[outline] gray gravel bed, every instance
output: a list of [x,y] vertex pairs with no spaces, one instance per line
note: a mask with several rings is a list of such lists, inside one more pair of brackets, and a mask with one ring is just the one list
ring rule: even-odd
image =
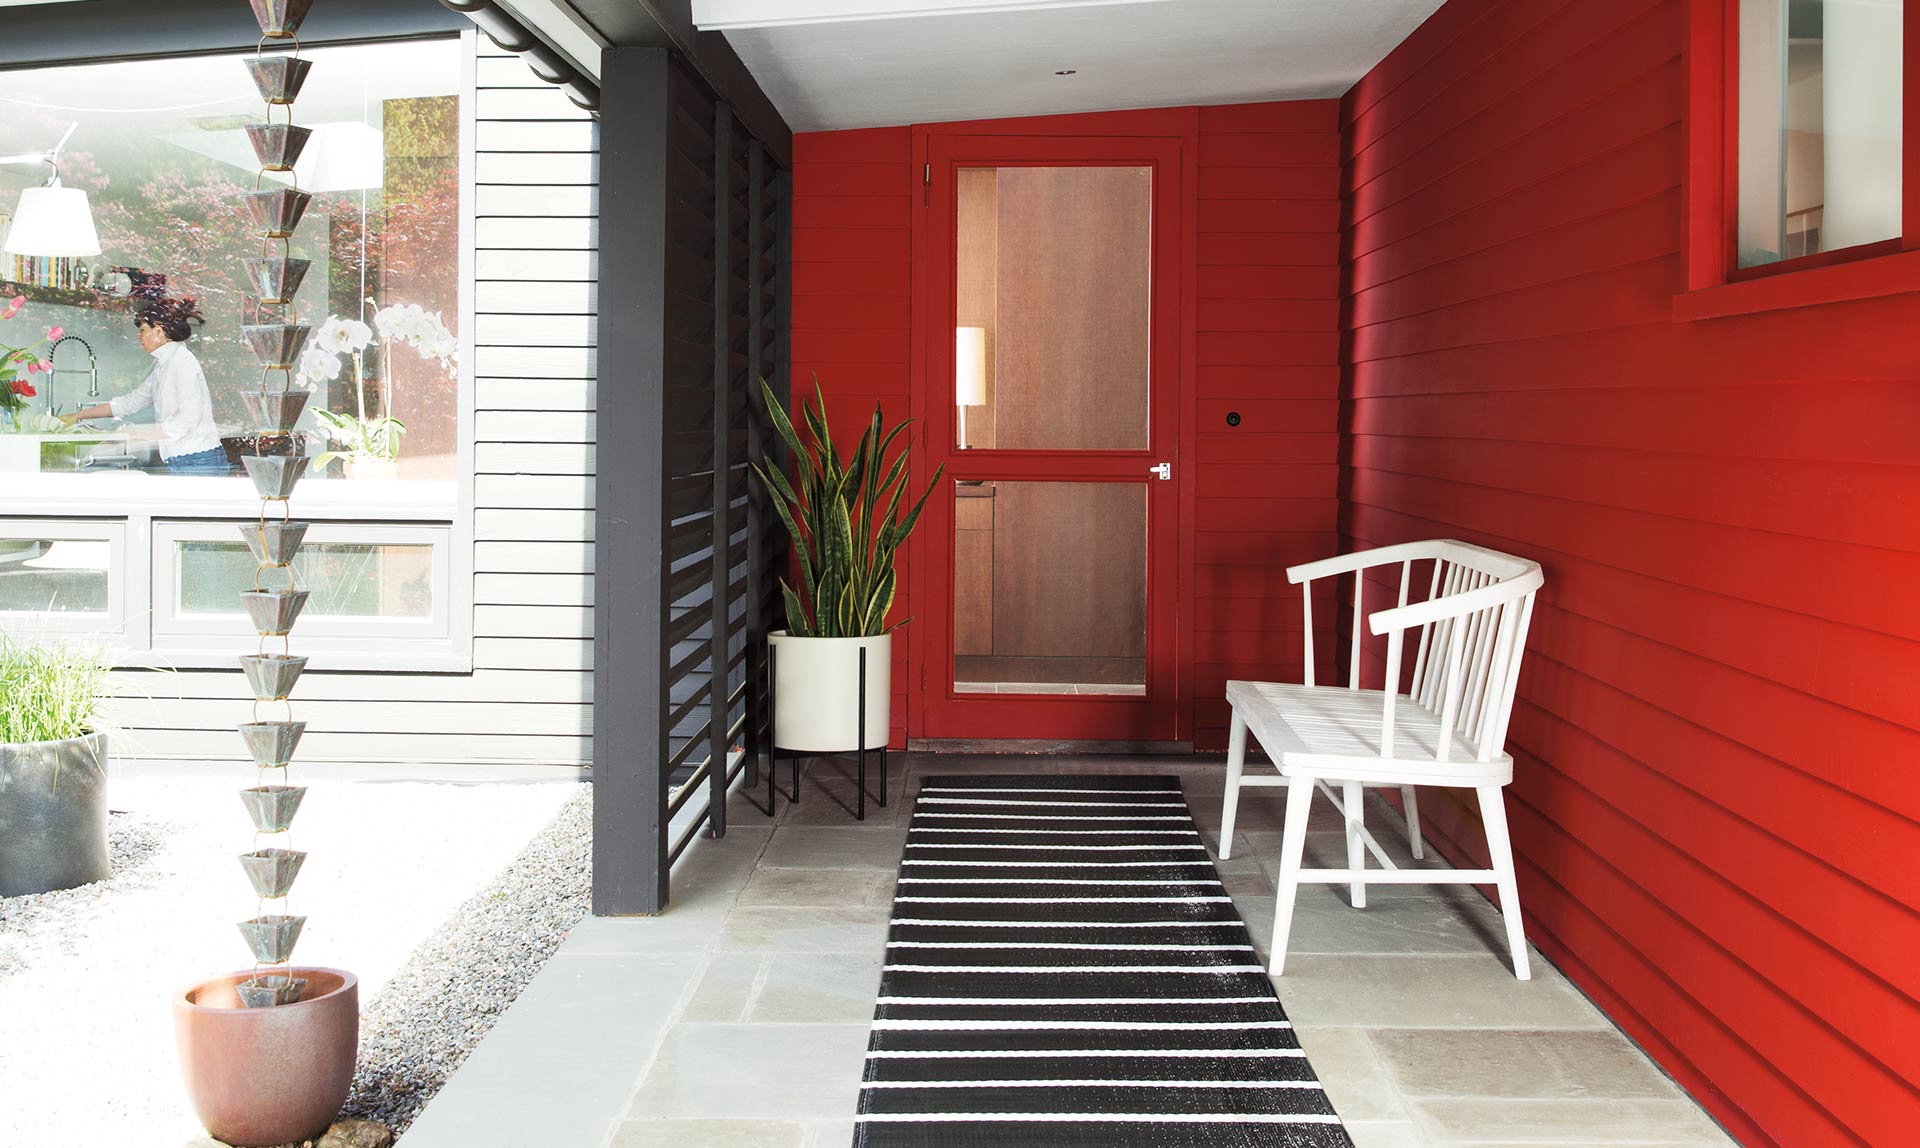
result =
[[71,950],[66,924],[78,913],[83,913],[119,892],[151,885],[162,877],[146,865],[173,834],[180,832],[179,825],[138,813],[117,811],[109,813],[108,836],[111,876],[104,881],[42,894],[0,898],[0,977],[22,970],[28,965],[24,947],[30,940],[36,950],[56,952]]
[[381,993],[362,1007],[360,1061],[343,1116],[376,1120],[404,1132],[559,946],[571,928],[587,915],[591,901],[591,788],[584,786],[497,879],[464,903],[436,934],[414,951]]

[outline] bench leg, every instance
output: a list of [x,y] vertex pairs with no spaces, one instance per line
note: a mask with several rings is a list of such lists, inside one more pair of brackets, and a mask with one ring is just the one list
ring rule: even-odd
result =
[[1419,860],[1425,858],[1417,802],[1417,786],[1402,786],[1403,806],[1408,833],[1412,859]]
[[1273,940],[1269,968],[1273,976],[1283,975],[1304,852],[1310,806],[1316,787],[1313,778],[1293,777],[1288,784],[1280,867],[1276,879],[1276,902]]
[[1237,805],[1244,766],[1248,730],[1244,719],[1236,709],[1232,715],[1228,752],[1226,780],[1219,844],[1219,856],[1221,860],[1230,859],[1237,811]]
[[[1348,781],[1343,788],[1343,801],[1345,812],[1348,868],[1356,874],[1365,867],[1366,852],[1362,835],[1365,797],[1363,784]],[[1366,886],[1363,880],[1353,880],[1350,885],[1350,901],[1354,908],[1366,907]]]
[[1493,867],[1497,875],[1496,884],[1516,979],[1530,980],[1530,966],[1517,890],[1516,874],[1501,786],[1484,786],[1476,789]]

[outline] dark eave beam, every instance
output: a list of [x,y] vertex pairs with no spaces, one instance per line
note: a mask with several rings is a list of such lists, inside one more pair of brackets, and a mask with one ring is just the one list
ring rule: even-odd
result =
[[721,33],[697,31],[692,20],[691,0],[568,0],[569,5],[611,45],[669,48],[688,62],[720,99],[732,105],[735,115],[753,136],[763,141],[769,156],[782,168],[791,168],[791,129]]
[[[50,66],[86,62],[200,55],[256,49],[260,41],[259,27],[247,4],[230,0],[96,0],[83,4],[33,4],[0,8],[0,69]],[[316,46],[455,34],[464,26],[457,16],[432,4],[386,0],[330,0],[316,6],[300,31],[303,45]]]

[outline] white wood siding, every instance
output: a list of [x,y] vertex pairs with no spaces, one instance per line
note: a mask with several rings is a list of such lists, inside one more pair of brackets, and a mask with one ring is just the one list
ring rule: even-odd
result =
[[[471,571],[456,590],[455,611],[472,613],[472,673],[311,673],[295,693],[296,716],[311,722],[299,756],[312,761],[575,764],[588,761],[590,741],[598,125],[513,56],[470,34],[477,88],[466,103],[474,149],[468,210],[472,227],[473,466],[471,520]],[[135,757],[242,758],[235,724],[248,719],[247,691],[237,665],[232,671],[122,672],[111,708],[118,751]]]

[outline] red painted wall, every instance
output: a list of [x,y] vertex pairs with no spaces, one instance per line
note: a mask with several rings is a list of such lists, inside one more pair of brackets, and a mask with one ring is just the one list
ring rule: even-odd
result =
[[[802,134],[794,136],[791,348],[793,397],[796,413],[802,398],[811,401],[816,376],[827,399],[829,423],[845,455],[879,402],[890,425],[908,417],[911,287],[911,210],[915,210],[908,127]],[[907,641],[902,630],[895,633],[891,745],[904,747],[907,716]],[[905,553],[899,557],[896,618],[917,613],[905,590],[912,578]]]
[[[1181,573],[1195,588],[1194,617],[1182,621],[1184,667],[1195,686],[1181,727],[1203,748],[1221,748],[1225,740],[1224,681],[1230,676],[1297,678],[1300,672],[1299,595],[1276,572],[1279,567],[1332,553],[1337,543],[1339,128],[1336,100],[1184,109],[1188,151],[1198,175],[1197,234],[1187,256],[1197,273],[1198,306],[1185,317],[1181,413],[1195,457],[1175,460],[1183,481],[1195,485],[1188,531],[1196,561]],[[891,418],[905,417],[909,401],[912,221],[920,207],[910,128],[798,134],[795,138],[793,363],[795,394],[809,393],[817,371],[837,431],[854,430],[878,398]],[[895,744],[903,742],[909,702],[906,641],[895,640]],[[944,607],[908,602],[903,591],[899,612],[936,619]],[[1243,417],[1237,429],[1225,424],[1229,410]]]
[[[1300,593],[1280,572],[1285,566],[1326,556],[1337,551],[1339,334],[1338,329],[1339,194],[1337,101],[1300,102],[1199,108],[1198,293],[1195,384],[1190,408],[1197,428],[1197,456],[1187,472],[1197,484],[1194,646],[1196,749],[1224,749],[1227,733],[1225,682],[1231,678],[1296,681],[1302,678]],[[1331,609],[1317,610],[1316,658],[1323,674],[1331,669]],[[1242,414],[1238,428],[1226,425],[1229,410]]]
[[[1448,535],[1536,557],[1547,570],[1510,739],[1518,766],[1508,799],[1531,937],[1749,1146],[1897,1145],[1920,1142],[1920,868],[1920,615],[1913,588],[1920,583],[1920,293],[1687,323],[1672,319],[1674,296],[1685,290],[1682,176],[1686,151],[1682,0],[1451,0],[1346,97],[1350,458],[1341,532],[1352,547]],[[1465,810],[1423,800],[1423,812],[1471,855],[1479,837]]]

